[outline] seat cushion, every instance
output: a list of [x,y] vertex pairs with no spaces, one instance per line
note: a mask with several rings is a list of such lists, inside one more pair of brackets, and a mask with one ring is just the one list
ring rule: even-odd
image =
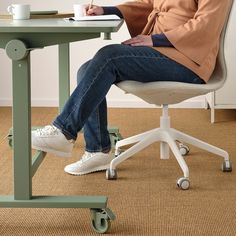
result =
[[221,79],[216,77],[213,79],[212,77],[207,84],[195,84],[179,82],[172,82],[162,81],[145,83],[133,81],[125,81],[115,84],[120,88],[127,93],[129,93],[137,96],[150,104],[162,105],[163,104],[175,104],[183,101],[190,98],[197,96],[203,95],[216,90],[222,86],[224,81],[220,80]]

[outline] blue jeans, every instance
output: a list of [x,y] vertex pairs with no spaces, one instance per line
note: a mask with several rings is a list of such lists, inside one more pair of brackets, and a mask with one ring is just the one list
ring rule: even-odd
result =
[[84,127],[84,136],[86,145],[85,150],[91,152],[105,152],[110,150],[111,146],[109,135],[107,128],[107,106],[105,97],[112,85],[125,80],[130,80],[143,82],[164,81],[175,81],[200,84],[204,82],[197,75],[187,68],[163,55],[152,48],[143,46],[138,47],[134,47],[126,45],[115,44],[106,46],[100,49],[92,59],[81,66],[77,74],[78,82],[77,86],[65,105],[63,110],[59,116],[54,120],[53,125],[60,129],[69,138],[76,140],[79,131]]

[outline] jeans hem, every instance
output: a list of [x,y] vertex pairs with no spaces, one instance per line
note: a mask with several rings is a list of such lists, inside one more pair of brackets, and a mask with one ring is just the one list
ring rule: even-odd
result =
[[106,153],[110,152],[111,148],[111,146],[108,146],[103,148],[92,150],[87,148],[84,150],[91,153],[98,152],[104,152],[104,153],[108,152]]
[[75,140],[77,139],[77,136],[72,135],[66,130],[65,130],[63,126],[59,124],[54,121],[53,124],[56,128],[60,129],[63,134],[72,139]]

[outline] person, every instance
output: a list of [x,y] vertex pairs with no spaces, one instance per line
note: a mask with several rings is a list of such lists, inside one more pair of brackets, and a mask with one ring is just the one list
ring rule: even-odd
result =
[[106,95],[112,85],[125,80],[133,80],[142,82],[165,81],[175,81],[188,83],[201,84],[207,83],[214,68],[219,47],[219,39],[231,0],[144,0],[140,1],[129,2],[113,7],[102,7],[98,6],[86,7],[87,15],[115,14],[125,19],[131,38],[119,44],[108,45],[100,49],[93,58],[81,66],[77,74],[77,86],[66,103],[63,110],[50,125],[32,132],[32,147],[36,149],[62,156],[70,156],[78,133],[83,127],[85,143],[85,151],[81,159],[65,167],[65,172],[74,175],[82,175],[107,169],[112,159],[110,138],[107,128],[107,112]]

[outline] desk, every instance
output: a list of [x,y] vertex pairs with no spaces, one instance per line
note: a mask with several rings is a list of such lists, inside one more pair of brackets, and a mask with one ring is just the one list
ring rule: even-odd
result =
[[19,208],[23,207],[34,208],[90,208],[92,215],[92,228],[99,233],[104,233],[108,230],[110,223],[115,217],[111,210],[107,206],[107,197],[103,196],[32,196],[32,178],[46,155],[46,153],[38,151],[32,158],[31,153],[31,103],[30,52],[35,49],[53,45],[59,45],[59,97],[60,109],[62,108],[69,95],[69,43],[72,42],[100,37],[102,31],[107,39],[110,37],[110,33],[118,31],[124,21],[110,21],[70,22],[63,19],[35,19],[33,20],[23,20],[19,21],[7,20],[0,20],[0,48],[5,49],[8,56],[12,61],[13,106],[13,137],[14,187],[14,196],[0,196],[0,207],[14,207]]

